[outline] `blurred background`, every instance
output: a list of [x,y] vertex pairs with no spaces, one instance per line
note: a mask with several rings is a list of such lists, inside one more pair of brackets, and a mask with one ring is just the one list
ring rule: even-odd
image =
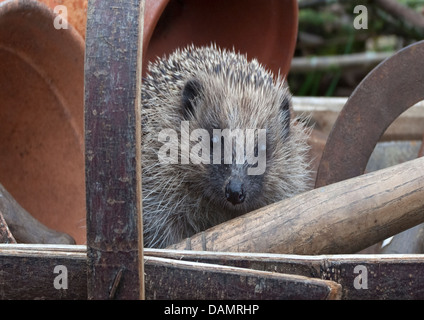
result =
[[288,79],[291,90],[295,96],[310,96],[347,97],[372,68],[384,59],[403,47],[420,40],[424,39],[424,0],[374,0],[370,1],[334,0],[299,0],[299,28],[296,49]]

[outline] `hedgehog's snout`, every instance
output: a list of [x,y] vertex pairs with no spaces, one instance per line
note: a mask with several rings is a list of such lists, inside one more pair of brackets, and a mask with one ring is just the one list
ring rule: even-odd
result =
[[225,193],[226,199],[234,205],[240,204],[244,202],[246,195],[245,189],[242,182],[239,179],[235,178],[236,179],[231,179],[228,183],[225,189]]

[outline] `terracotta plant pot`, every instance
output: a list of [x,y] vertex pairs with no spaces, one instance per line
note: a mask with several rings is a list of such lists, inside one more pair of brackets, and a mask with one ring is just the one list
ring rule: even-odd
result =
[[76,30],[71,26],[67,29],[55,29],[53,23],[55,15],[45,5],[35,1],[17,1],[5,1],[0,3],[0,182],[26,210],[42,223],[50,228],[70,234],[79,243],[84,243],[86,235],[85,224],[85,208],[83,108],[84,50],[84,41]]
[[249,59],[255,57],[263,64],[276,74],[280,71],[282,75],[287,75],[296,44],[298,20],[298,9],[296,0],[285,1],[277,0],[258,1],[254,0],[228,0],[224,1],[210,0],[185,0],[179,1],[159,0],[146,0],[145,11],[143,49],[144,53],[143,68],[144,72],[148,61],[154,60],[158,56],[170,53],[179,47],[183,47],[192,43],[196,45],[207,45],[213,42],[219,46],[246,53]]
[[[86,238],[85,221],[85,199],[83,138],[83,110],[84,46],[87,0],[0,1],[0,181],[21,205],[43,224],[55,230],[66,232],[75,238],[78,243],[84,243]],[[222,47],[233,48],[258,60],[276,73],[287,74],[295,47],[297,32],[297,1],[271,1],[261,2],[254,0],[235,1],[195,0],[174,1],[164,0],[146,0],[144,28],[144,68],[147,62],[188,44],[207,45],[213,42]],[[66,5],[71,29],[56,30],[53,26],[54,15],[52,9],[57,5]],[[50,9],[39,2],[44,2]]]

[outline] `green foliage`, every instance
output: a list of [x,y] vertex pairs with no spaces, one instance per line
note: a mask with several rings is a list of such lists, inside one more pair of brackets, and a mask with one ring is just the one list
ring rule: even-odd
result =
[[[308,6],[305,1],[300,1],[298,43],[294,57],[332,56],[371,51],[380,52],[394,52],[409,44],[424,38],[424,30],[413,26],[407,21],[402,20],[381,8],[373,0],[363,1],[328,1],[308,1],[314,5]],[[347,69],[334,68],[323,71],[312,71],[308,73],[290,73],[288,77],[289,84],[294,94],[301,96],[344,96],[349,95],[370,70],[369,66],[361,68]],[[355,6],[360,5],[366,6],[368,15],[368,29],[358,30],[354,28],[354,21],[358,14],[353,14]],[[421,14],[424,12],[424,0],[398,0],[404,5]]]

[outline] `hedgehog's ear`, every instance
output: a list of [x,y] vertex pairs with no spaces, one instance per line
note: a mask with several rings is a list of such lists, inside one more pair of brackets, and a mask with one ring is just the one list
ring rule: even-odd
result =
[[202,90],[202,86],[198,79],[191,79],[186,82],[182,91],[182,100],[183,114],[184,118],[188,120],[189,118],[193,116],[195,111],[194,108],[194,100],[201,94]]
[[290,110],[291,100],[289,96],[285,96],[281,104],[280,105],[280,111],[281,119],[283,126],[283,130],[282,134],[284,140],[287,138],[290,132]]

